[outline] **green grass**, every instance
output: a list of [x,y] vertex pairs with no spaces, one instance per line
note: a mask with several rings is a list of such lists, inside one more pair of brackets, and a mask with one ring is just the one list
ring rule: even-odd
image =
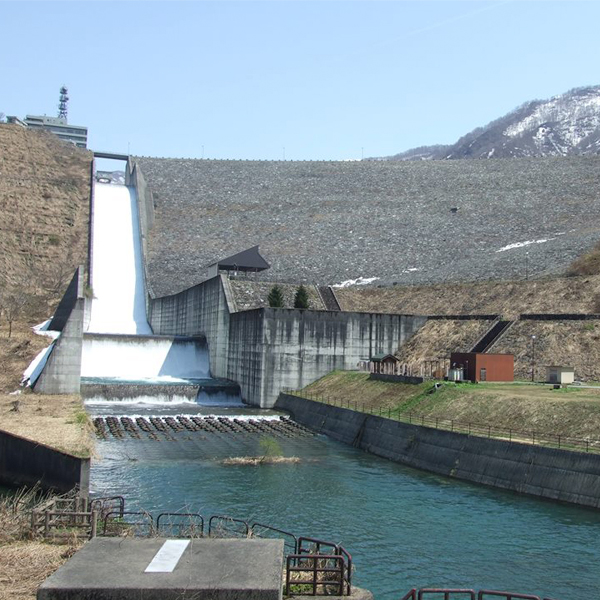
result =
[[376,381],[369,381],[369,373],[334,371],[301,391],[303,396],[364,412],[415,422],[453,423],[453,427],[464,426],[486,429],[491,428],[537,435],[556,436],[581,440],[600,440],[600,390],[574,387],[554,389],[551,385],[527,382],[500,383],[488,382],[476,384],[468,383],[440,382],[440,388],[433,392],[434,382],[430,381],[417,385]]

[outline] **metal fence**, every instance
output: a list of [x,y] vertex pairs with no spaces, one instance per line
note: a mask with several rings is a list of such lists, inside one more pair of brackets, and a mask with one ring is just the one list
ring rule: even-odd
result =
[[521,430],[513,428],[504,428],[481,424],[426,416],[390,408],[374,408],[360,402],[326,397],[301,391],[285,389],[283,393],[296,396],[334,406],[419,426],[432,428],[481,437],[497,439],[510,442],[530,444],[553,448],[590,453],[600,453],[600,440],[585,438],[575,438],[557,434]]

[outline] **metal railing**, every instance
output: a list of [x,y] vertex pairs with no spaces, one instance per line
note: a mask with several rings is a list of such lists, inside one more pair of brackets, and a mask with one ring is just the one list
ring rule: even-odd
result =
[[286,561],[286,572],[285,595],[334,595],[341,596],[350,594],[349,590],[345,591],[347,578],[344,558],[340,555],[299,554],[295,555],[288,555]]
[[249,537],[250,527],[248,523],[243,520],[221,515],[214,515],[209,518],[208,533],[209,537],[227,537],[242,538]]
[[288,555],[286,561],[286,593],[297,595],[351,595],[352,563],[352,557],[341,545],[320,539],[302,536],[297,539],[297,553]]
[[198,513],[186,513],[164,512],[159,514],[156,520],[156,532],[158,536],[164,534],[168,537],[191,538],[198,538],[204,536],[204,518]]
[[334,406],[414,425],[433,428],[452,432],[481,437],[498,439],[504,441],[529,444],[565,450],[592,453],[600,453],[600,440],[575,438],[557,434],[545,433],[534,431],[526,431],[510,428],[504,428],[488,425],[419,415],[411,412],[399,412],[390,408],[374,408],[360,402],[326,397],[297,390],[284,389],[283,393],[296,396]]
[[284,555],[294,554],[298,553],[298,538],[292,533],[270,526],[257,522],[253,522],[250,528],[250,536],[255,538],[284,539]]
[[116,536],[149,537],[156,534],[153,516],[149,513],[144,511],[113,511],[106,514],[104,518],[102,532],[102,536]]
[[[303,595],[349,595],[351,591],[351,581],[353,568],[351,555],[339,544],[311,537],[298,537],[288,531],[257,522],[250,522],[224,515],[213,515],[208,520],[208,537],[227,538],[255,538],[282,539],[284,543],[284,555],[286,559],[286,589],[292,589],[294,594]],[[124,504],[117,510],[104,512],[102,517],[103,525],[101,529],[103,536],[148,536],[166,534],[170,537],[198,538],[204,536],[204,517],[197,513],[161,512],[154,521],[152,514],[144,511],[124,511]],[[120,497],[115,497],[99,500],[113,500]]]

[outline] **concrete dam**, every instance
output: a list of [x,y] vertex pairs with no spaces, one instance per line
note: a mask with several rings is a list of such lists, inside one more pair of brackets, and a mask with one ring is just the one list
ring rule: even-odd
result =
[[[171,393],[189,399],[192,394],[181,386],[195,386],[199,394],[211,396],[209,403],[225,396],[230,403],[233,390],[239,387],[235,400],[263,408],[273,407],[282,388],[302,388],[334,369],[356,369],[359,362],[377,353],[393,353],[426,322],[427,318],[412,315],[346,312],[342,311],[265,308],[238,311],[230,279],[217,271],[197,284],[174,294],[156,296],[148,270],[149,241],[154,225],[154,196],[136,162],[127,163],[126,186],[94,183],[91,214],[89,288],[85,291],[82,271],[74,279],[58,310],[60,336],[34,389],[47,393],[81,393],[86,397],[103,393],[113,398],[131,399]],[[158,385],[180,386],[167,392],[158,392]]]
[[[206,336],[154,335],[146,317],[146,295],[136,189],[121,185],[95,184],[92,223],[90,234],[91,244],[90,294],[84,300],[83,312],[72,311],[61,335],[63,337],[71,320],[79,318],[81,331],[79,386],[82,394],[89,402],[117,401],[140,404],[204,402],[208,404],[240,404],[239,387],[232,382],[221,382],[211,377]],[[40,378],[42,388],[47,384],[48,374],[43,372]],[[60,353],[60,344],[51,356],[56,359]]]

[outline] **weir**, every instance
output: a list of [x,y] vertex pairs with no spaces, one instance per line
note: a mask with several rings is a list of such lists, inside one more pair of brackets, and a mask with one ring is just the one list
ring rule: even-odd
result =
[[229,381],[211,379],[207,342],[205,336],[154,335],[146,317],[146,294],[137,200],[135,188],[120,185],[94,183],[94,196],[91,237],[91,305],[87,330],[83,335],[81,370],[81,393],[89,402],[114,401],[139,404],[183,403],[202,401],[208,404],[241,404],[238,386]]

